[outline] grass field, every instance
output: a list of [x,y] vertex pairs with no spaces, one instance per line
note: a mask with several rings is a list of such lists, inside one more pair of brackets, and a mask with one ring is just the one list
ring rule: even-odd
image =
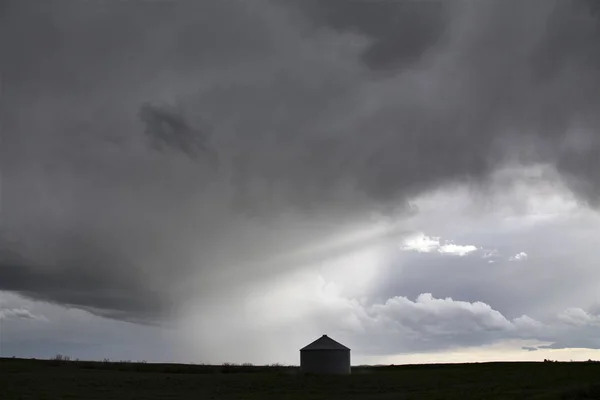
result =
[[9,359],[0,359],[0,400],[25,399],[103,399],[147,399],[151,400],[198,399],[371,399],[375,400],[394,399],[600,399],[600,363],[500,363],[366,367],[353,368],[351,376],[301,376],[295,367],[213,366],[170,364],[122,363]]

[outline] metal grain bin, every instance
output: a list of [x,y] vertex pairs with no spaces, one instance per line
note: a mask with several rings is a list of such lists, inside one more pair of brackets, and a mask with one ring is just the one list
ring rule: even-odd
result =
[[300,363],[302,373],[321,374],[350,374],[351,368],[351,364],[350,349],[325,335],[306,346],[300,350]]

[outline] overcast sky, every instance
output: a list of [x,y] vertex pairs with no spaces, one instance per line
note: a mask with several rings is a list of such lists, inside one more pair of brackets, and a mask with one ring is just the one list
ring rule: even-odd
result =
[[0,257],[0,356],[45,357],[61,353],[75,358],[197,362],[298,363],[298,349],[325,333],[353,349],[353,363],[381,363],[600,358],[600,271],[596,263],[600,238],[600,50],[600,19],[592,0],[349,1],[345,0],[75,1],[0,1],[0,34],[2,82]]

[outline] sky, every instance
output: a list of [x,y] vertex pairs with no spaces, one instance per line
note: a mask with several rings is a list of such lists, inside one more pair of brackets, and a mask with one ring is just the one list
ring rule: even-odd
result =
[[589,0],[451,0],[278,0],[142,1],[7,0],[0,2],[1,90],[0,184],[0,356],[48,358],[60,353],[73,358],[208,363],[238,362],[299,364],[299,349],[325,333],[351,348],[353,364],[600,359],[600,271],[595,265],[600,238],[600,134],[600,15]]

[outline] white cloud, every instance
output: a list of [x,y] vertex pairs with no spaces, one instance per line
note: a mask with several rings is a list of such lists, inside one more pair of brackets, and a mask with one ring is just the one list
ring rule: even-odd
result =
[[429,253],[435,251],[444,254],[459,256],[464,256],[478,250],[477,246],[471,245],[458,245],[450,241],[447,241],[441,244],[440,237],[431,237],[421,233],[410,237],[404,241],[402,249],[408,251],[414,251],[422,253]]
[[523,261],[527,259],[528,258],[528,254],[524,252],[520,252],[510,258],[510,261]]
[[[544,320],[538,320],[526,315],[510,319],[486,303],[461,301],[450,298],[437,298],[427,293],[419,296],[413,301],[405,297],[395,297],[382,304],[375,305],[365,310],[363,315],[369,315],[369,321],[363,321],[367,334],[363,338],[365,344],[377,336],[379,345],[388,349],[393,349],[399,353],[408,353],[422,351],[440,351],[467,346],[487,345],[509,340],[526,340],[548,344],[535,347],[556,349],[575,348],[600,349],[600,338],[596,335],[600,324],[600,316],[579,308],[566,309]],[[397,333],[402,333],[402,339],[398,338]],[[374,352],[380,350],[370,346]]]
[[461,257],[473,252],[477,251],[477,247],[470,245],[457,245],[453,243],[447,243],[443,245],[437,250],[441,253],[461,256]]
[[415,251],[423,253],[426,253],[434,251],[440,247],[440,237],[430,237],[425,235],[421,233],[406,239],[402,247],[402,249],[409,251]]
[[369,312],[377,318],[384,318],[389,319],[402,326],[425,336],[455,335],[467,332],[507,330],[512,329],[512,323],[500,313],[484,303],[459,301],[448,298],[442,299],[433,297],[429,292],[420,295],[413,301],[405,297],[395,297],[388,300],[383,304],[373,306]]

